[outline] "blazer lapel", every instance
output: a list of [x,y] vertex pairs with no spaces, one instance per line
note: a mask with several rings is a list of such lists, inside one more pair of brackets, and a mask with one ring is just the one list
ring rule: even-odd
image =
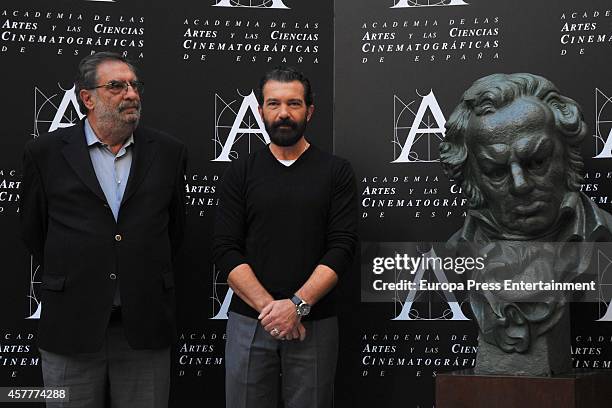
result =
[[70,128],[63,138],[66,145],[62,148],[62,153],[71,167],[72,167],[76,174],[89,189],[105,202],[107,202],[106,198],[100,186],[92,164],[85,137],[84,130],[84,121]]
[[150,138],[147,133],[137,128],[134,133],[133,156],[128,180],[121,204],[122,207],[135,192],[147,173],[155,157],[157,151],[157,147],[154,139]]

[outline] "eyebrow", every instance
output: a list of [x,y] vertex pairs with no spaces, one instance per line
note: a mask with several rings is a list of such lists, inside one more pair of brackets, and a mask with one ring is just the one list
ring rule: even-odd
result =
[[[522,150],[517,151],[517,155],[522,159],[529,158],[542,153],[542,150],[548,148],[552,143],[551,138],[542,137],[537,141],[534,149],[530,149],[526,151],[520,151]],[[529,147],[529,142],[526,146]]]
[[[292,98],[287,101],[288,103],[297,102],[302,103],[300,104],[305,103],[302,99],[298,98]],[[272,97],[265,100],[265,103],[272,102],[279,102],[280,99],[278,98],[272,98]]]
[[[504,164],[508,155],[509,146],[505,144],[497,143],[499,144],[494,144],[485,146],[480,152],[482,156],[482,158],[494,163],[495,164]],[[504,158],[496,158],[492,156],[489,152],[489,150],[493,150],[496,154],[503,154]]]

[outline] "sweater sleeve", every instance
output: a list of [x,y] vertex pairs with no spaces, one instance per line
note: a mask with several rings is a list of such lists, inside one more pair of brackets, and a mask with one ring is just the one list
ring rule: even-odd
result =
[[213,260],[220,272],[220,280],[226,281],[229,274],[235,267],[246,262],[245,252],[246,224],[245,204],[243,191],[244,177],[239,170],[238,163],[234,162],[229,166],[224,175],[220,188],[220,201],[216,213],[213,240]]
[[326,242],[326,251],[318,264],[327,265],[340,277],[351,264],[354,255],[357,242],[357,230],[358,214],[356,190],[356,183],[354,173],[350,165],[346,160],[342,160],[334,173],[334,180],[328,219]]

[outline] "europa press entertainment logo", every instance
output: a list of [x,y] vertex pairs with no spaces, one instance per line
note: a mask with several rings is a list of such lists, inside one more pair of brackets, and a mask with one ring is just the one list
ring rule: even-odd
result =
[[258,8],[281,9],[290,9],[284,4],[284,0],[219,0],[212,6],[219,7],[227,7],[250,8]]
[[223,97],[215,92],[215,126],[214,141],[215,158],[211,161],[228,162],[236,159],[242,154],[250,154],[253,148],[260,145],[270,143],[270,138],[266,131],[265,126],[258,111],[258,101],[252,90],[246,95],[236,89],[236,96],[232,96],[233,99]]

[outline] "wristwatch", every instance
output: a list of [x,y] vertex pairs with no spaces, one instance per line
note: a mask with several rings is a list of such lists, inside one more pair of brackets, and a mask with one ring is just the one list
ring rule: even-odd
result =
[[310,313],[311,307],[311,306],[295,294],[291,299],[291,301],[295,304],[296,308],[296,312],[298,316],[302,317],[306,316]]

